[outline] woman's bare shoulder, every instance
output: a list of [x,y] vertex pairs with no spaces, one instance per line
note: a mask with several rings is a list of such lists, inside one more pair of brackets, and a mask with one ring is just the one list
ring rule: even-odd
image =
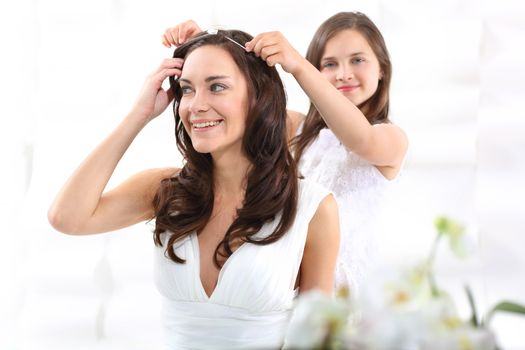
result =
[[164,168],[152,168],[141,171],[133,175],[126,180],[123,185],[124,188],[128,188],[131,190],[135,189],[136,190],[143,193],[146,198],[148,199],[156,194],[160,186],[161,181],[172,177],[176,176],[180,170],[179,168],[171,167]]

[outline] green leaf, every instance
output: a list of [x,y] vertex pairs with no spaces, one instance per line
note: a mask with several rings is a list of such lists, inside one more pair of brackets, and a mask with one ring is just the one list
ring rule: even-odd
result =
[[506,312],[518,314],[525,315],[525,306],[521,305],[520,304],[508,301],[502,301],[495,305],[488,313],[486,319],[486,324],[488,325],[496,312]]
[[476,307],[475,302],[471,288],[467,285],[464,286],[467,296],[470,308],[472,313],[471,317],[470,322],[473,327],[479,327],[480,325],[478,319],[478,315]]
[[464,233],[465,229],[463,225],[456,221],[446,216],[441,215],[435,218],[434,222],[434,226],[437,231],[446,235],[450,237],[456,237],[460,236]]

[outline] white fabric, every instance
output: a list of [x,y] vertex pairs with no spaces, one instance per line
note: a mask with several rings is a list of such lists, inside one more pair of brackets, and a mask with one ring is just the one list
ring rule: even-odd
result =
[[357,293],[365,275],[371,270],[376,263],[376,227],[388,187],[391,182],[380,173],[377,168],[353,153],[341,143],[330,129],[326,128],[321,130],[317,138],[304,151],[299,166],[301,174],[307,179],[318,183],[333,192],[338,203],[339,209],[341,236],[340,253],[337,261],[335,279],[337,287],[348,285],[353,293]]
[[[288,232],[278,241],[269,245],[257,245],[244,243],[231,255],[221,269],[216,287],[209,298],[205,292],[200,279],[199,248],[197,234],[192,234],[175,245],[175,253],[187,261],[183,264],[177,264],[164,256],[164,247],[156,248],[156,284],[164,300],[163,306],[168,348],[173,349],[251,349],[255,348],[276,349],[282,345],[295,295],[295,284],[303,253],[309,223],[321,201],[329,192],[317,184],[302,179],[299,186],[298,209],[295,222]],[[261,228],[256,237],[262,238],[272,233],[278,222],[274,220]],[[167,234],[162,239],[167,241]]]

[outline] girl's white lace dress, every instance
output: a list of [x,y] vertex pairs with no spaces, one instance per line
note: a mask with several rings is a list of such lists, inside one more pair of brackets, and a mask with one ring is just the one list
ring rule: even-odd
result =
[[337,287],[345,285],[349,287],[352,294],[358,293],[361,284],[369,271],[374,268],[377,262],[377,225],[387,191],[391,182],[380,173],[377,168],[353,153],[340,142],[330,129],[326,128],[321,130],[317,138],[304,151],[299,166],[301,174],[307,179],[318,183],[334,193],[339,207],[341,238],[340,253],[337,261],[335,281]]

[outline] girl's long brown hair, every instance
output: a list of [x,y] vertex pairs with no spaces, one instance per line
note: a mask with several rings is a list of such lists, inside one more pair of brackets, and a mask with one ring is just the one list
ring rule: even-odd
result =
[[[296,163],[287,146],[286,121],[286,96],[282,82],[276,69],[267,65],[263,60],[245,51],[227,39],[228,37],[242,44],[247,42],[253,38],[246,33],[234,30],[226,31],[220,30],[217,35],[203,33],[176,49],[173,57],[185,58],[194,50],[205,45],[214,45],[228,51],[245,77],[248,87],[249,106],[245,131],[242,143],[243,152],[251,163],[246,180],[247,185],[242,208],[237,210],[237,216],[225,234],[224,238],[216,248],[214,258],[215,263],[219,268],[232,253],[232,243],[237,244],[244,242],[263,245],[277,241],[287,232],[295,219],[298,193],[298,180]],[[155,245],[162,246],[161,235],[171,232],[166,247],[166,254],[175,262],[181,263],[185,261],[176,255],[173,247],[174,243],[195,232],[200,233],[210,219],[214,201],[213,160],[210,154],[197,153],[181,121],[178,109],[182,94],[177,80],[172,77],[170,83],[174,96],[175,134],[178,148],[184,158],[184,165],[178,174],[162,181],[154,200],[156,222],[154,232]],[[264,224],[275,220],[279,220],[275,230],[267,237],[254,237]]]
[[[377,90],[368,100],[357,106],[366,117],[371,124],[389,123],[388,115],[389,109],[389,91],[392,72],[392,68],[391,63],[384,39],[376,25],[364,14],[357,12],[340,12],[323,22],[313,37],[306,54],[306,59],[319,70],[322,57],[324,53],[327,42],[341,31],[350,29],[358,31],[367,41],[371,47],[379,62],[382,77],[379,82]],[[293,148],[296,161],[299,161],[306,148],[318,135],[321,129],[326,128],[327,126],[320,114],[313,104],[311,103],[302,128],[302,132],[293,139],[291,144]]]

